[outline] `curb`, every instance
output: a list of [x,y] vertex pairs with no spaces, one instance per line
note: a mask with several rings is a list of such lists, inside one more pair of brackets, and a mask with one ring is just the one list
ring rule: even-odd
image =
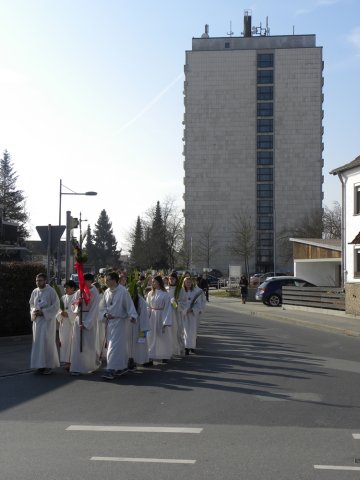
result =
[[251,311],[251,314],[257,317],[264,318],[268,318],[277,321],[281,322],[281,321],[297,325],[299,325],[318,330],[324,330],[333,333],[341,334],[356,337],[360,337],[360,332],[346,328],[336,327],[331,325],[312,322],[310,321],[298,319],[287,317],[279,316],[272,314],[260,314],[259,312]]

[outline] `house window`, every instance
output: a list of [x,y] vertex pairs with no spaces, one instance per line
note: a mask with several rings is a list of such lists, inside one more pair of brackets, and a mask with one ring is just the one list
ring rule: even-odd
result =
[[230,48],[230,43],[229,42],[225,42],[225,48],[228,48],[226,49]]
[[354,253],[354,277],[356,278],[360,278],[360,246],[359,248],[355,248]]
[[354,195],[354,214],[356,215],[360,214],[360,186],[355,186]]

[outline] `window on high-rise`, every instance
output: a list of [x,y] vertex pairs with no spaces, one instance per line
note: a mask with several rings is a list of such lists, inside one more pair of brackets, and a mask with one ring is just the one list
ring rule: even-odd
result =
[[273,147],[273,136],[271,135],[257,135],[257,148],[260,149],[272,149]]
[[272,230],[273,226],[273,217],[271,216],[258,216],[257,219],[257,229],[260,230]]
[[257,83],[260,84],[272,84],[273,82],[273,70],[258,70],[257,73]]
[[273,181],[273,169],[271,168],[267,168],[259,167],[261,168],[257,168],[257,181]]
[[273,100],[273,86],[258,86],[257,89],[257,100]]
[[258,119],[257,122],[257,133],[272,133],[273,131],[273,119]]
[[273,151],[258,151],[257,154],[257,164],[260,165],[273,165]]
[[260,231],[258,232],[257,233],[257,238],[258,246],[263,247],[269,247],[273,246],[273,232],[268,232]]
[[264,184],[259,183],[258,185],[257,183],[257,198],[273,198],[273,185],[272,183]]
[[273,213],[273,200],[271,199],[258,199],[257,202],[257,214],[269,214]]
[[258,54],[257,57],[257,67],[260,68],[269,68],[274,66],[274,54],[272,53],[264,53],[262,54]]
[[257,103],[257,116],[273,116],[273,103],[271,102],[267,103]]

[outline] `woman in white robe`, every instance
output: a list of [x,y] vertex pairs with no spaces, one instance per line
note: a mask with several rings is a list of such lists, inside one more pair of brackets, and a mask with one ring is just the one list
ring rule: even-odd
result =
[[60,355],[60,361],[66,369],[70,366],[71,346],[73,332],[73,328],[76,316],[71,307],[74,297],[76,285],[74,281],[70,280],[64,284],[65,294],[61,297],[64,305],[64,310],[59,310],[57,317],[59,324]]
[[81,293],[79,289],[74,296],[74,302],[72,307],[76,317],[74,325],[71,352],[71,362],[70,371],[72,375],[76,375],[90,373],[96,370],[99,366],[97,360],[96,349],[97,326],[99,310],[99,294],[97,288],[91,284],[95,277],[88,273],[84,275],[85,283],[91,293],[90,301],[87,305],[83,300],[82,307],[82,352],[80,352],[80,307],[78,303]]
[[175,299],[175,293],[177,280],[177,276],[176,272],[169,275],[169,284],[167,290],[170,296],[173,316],[172,334],[173,336],[173,355],[184,356],[184,341],[183,337],[184,335],[184,331],[182,317],[178,308],[178,299]]
[[134,304],[138,315],[137,323],[131,324],[130,339],[130,355],[134,360],[136,365],[142,365],[149,362],[148,340],[147,339],[148,333],[150,329],[149,321],[149,317],[148,313],[147,304],[144,298],[140,294]]
[[58,297],[54,289],[46,284],[46,274],[39,274],[36,278],[37,288],[33,290],[29,301],[31,318],[32,322],[33,338],[30,367],[36,369],[41,373],[50,373],[52,369],[60,365],[56,342],[56,316],[60,305]]
[[194,286],[190,278],[185,278],[183,284],[183,291],[179,299],[179,308],[182,316],[184,327],[184,332],[185,354],[187,355],[191,352],[195,353],[198,326],[200,315],[202,312],[204,304],[204,293],[198,286]]
[[154,360],[162,360],[164,364],[171,358],[173,351],[172,327],[173,315],[169,293],[166,292],[163,281],[161,276],[155,276],[152,281],[152,289],[148,294],[146,299],[148,307],[150,330],[148,335],[149,358],[151,363]]

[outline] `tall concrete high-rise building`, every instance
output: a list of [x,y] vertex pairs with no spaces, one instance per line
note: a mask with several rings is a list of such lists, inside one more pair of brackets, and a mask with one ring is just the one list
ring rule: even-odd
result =
[[283,251],[282,238],[307,215],[322,208],[323,129],[322,125],[323,75],[322,47],[316,46],[316,35],[291,35],[271,36],[269,28],[251,27],[251,12],[245,12],[243,37],[210,37],[207,24],[202,38],[193,38],[191,51],[186,52],[184,100],[184,136],[185,234],[187,250],[193,267],[199,271],[206,267],[217,268],[226,273],[229,265],[241,265],[244,271],[244,246],[250,246],[250,269],[262,272],[292,268]]

